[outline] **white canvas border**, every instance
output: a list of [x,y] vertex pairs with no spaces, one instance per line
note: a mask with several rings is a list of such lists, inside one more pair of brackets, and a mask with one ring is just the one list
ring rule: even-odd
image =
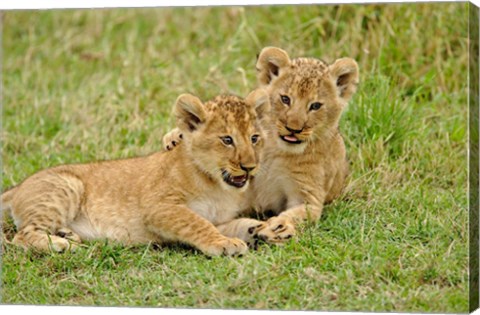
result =
[[[407,3],[430,2],[467,2],[465,1],[437,0],[433,1],[429,0],[420,1],[410,0],[403,1],[399,0],[312,0],[308,1],[300,0],[260,0],[255,1],[247,0],[243,1],[237,0],[176,0],[175,2],[163,0],[70,0],[66,2],[61,2],[57,0],[40,0],[36,1],[30,0],[0,1],[0,10],[48,9],[87,8],[113,8],[124,7],[128,8],[145,7],[177,7],[206,6],[257,5],[282,5],[315,4],[348,4],[355,3],[359,4],[374,3]],[[292,315],[306,315],[304,311],[294,311],[242,310],[200,309],[188,309],[133,307],[114,307],[58,306],[23,305],[0,305],[0,314],[7,314],[67,315],[79,315],[87,313],[91,315],[115,313],[115,315],[131,315],[139,313],[143,315],[156,315],[166,313],[176,315],[190,314],[201,315],[217,315],[221,314],[234,315],[258,315],[262,314],[273,315],[287,314]],[[363,312],[331,312],[313,311],[314,314],[351,315],[365,315],[369,314],[382,315],[394,315],[403,313],[395,313],[377,312],[373,313]],[[470,2],[480,7],[480,0],[471,0]],[[471,314],[480,315],[480,309]]]

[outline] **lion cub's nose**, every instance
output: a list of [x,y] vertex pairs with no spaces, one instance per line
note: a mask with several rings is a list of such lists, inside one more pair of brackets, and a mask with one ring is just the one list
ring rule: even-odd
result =
[[256,168],[256,165],[250,164],[251,165],[246,165],[240,164],[240,168],[243,170],[248,173],[252,171]]
[[289,131],[294,134],[297,133],[301,133],[303,130],[303,128],[299,129],[296,129],[290,128],[287,126],[284,127]]

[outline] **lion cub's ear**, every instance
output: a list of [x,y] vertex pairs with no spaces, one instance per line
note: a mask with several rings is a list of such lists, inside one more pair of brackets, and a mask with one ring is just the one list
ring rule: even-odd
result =
[[261,89],[257,89],[248,94],[248,95],[245,99],[246,103],[251,105],[255,107],[256,112],[259,119],[262,119],[268,115],[271,107],[268,93],[265,90]]
[[195,130],[205,121],[206,117],[206,113],[204,109],[204,106],[200,99],[192,95],[188,94],[181,94],[177,99],[175,104],[174,113],[176,120],[177,127],[181,130],[190,132]]
[[271,83],[275,78],[277,78],[284,68],[290,66],[291,62],[289,57],[287,53],[283,50],[275,47],[264,47],[258,56],[256,65],[257,73],[257,77],[261,85],[267,85]]
[[339,96],[347,102],[349,101],[352,96],[356,91],[358,83],[359,77],[359,71],[357,63],[353,59],[349,58],[342,58],[336,60],[333,64],[329,66],[329,69],[333,79],[336,84],[338,91]]

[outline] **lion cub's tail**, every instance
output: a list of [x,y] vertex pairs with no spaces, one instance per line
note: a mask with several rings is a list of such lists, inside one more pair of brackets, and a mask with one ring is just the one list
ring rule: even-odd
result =
[[1,214],[0,218],[5,219],[6,216],[11,216],[11,204],[14,196],[17,190],[17,187],[14,187],[2,193],[1,197],[0,208],[0,214]]

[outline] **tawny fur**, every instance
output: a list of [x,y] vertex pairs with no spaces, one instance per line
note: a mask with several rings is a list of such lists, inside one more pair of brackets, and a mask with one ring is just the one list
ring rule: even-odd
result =
[[[349,100],[356,91],[359,76],[357,63],[352,58],[342,58],[329,65],[322,61],[314,58],[301,58],[291,59],[285,51],[274,47],[265,47],[259,55],[256,66],[259,86],[267,91],[272,107],[271,115],[262,120],[267,133],[262,164],[248,192],[248,204],[260,213],[272,212],[278,215],[269,219],[267,225],[257,231],[259,237],[271,243],[281,243],[294,235],[296,225],[307,220],[313,222],[320,218],[324,204],[332,201],[342,193],[348,173],[348,165],[344,142],[339,130],[339,122],[341,115]],[[165,146],[170,149],[181,141],[179,130],[175,130],[165,136],[164,141]],[[283,140],[284,136],[294,137],[300,143],[290,143]],[[320,109],[312,109],[313,103],[321,103]],[[288,103],[281,99],[288,96]]]
[[[246,219],[233,220],[246,205],[245,195],[252,176],[256,173],[264,141],[264,135],[259,121],[269,110],[270,105],[266,94],[260,90],[251,94],[244,100],[234,96],[220,96],[204,104],[198,98],[186,94],[178,97],[174,110],[178,125],[182,132],[184,144],[176,150],[157,153],[144,157],[84,164],[58,166],[38,172],[14,188],[2,194],[2,207],[10,210],[18,230],[12,242],[24,247],[33,247],[40,250],[63,250],[74,247],[82,240],[109,239],[127,244],[182,242],[197,248],[207,255],[235,255],[244,253],[248,247],[237,235],[247,241],[262,222]],[[249,176],[244,187],[234,187],[224,179],[228,176]],[[225,145],[220,138],[228,135],[233,138],[234,146]],[[258,135],[258,140],[253,144],[252,135]]]
[[[348,174],[348,165],[344,142],[338,127],[341,114],[357,87],[359,74],[357,64],[352,58],[342,58],[329,65],[315,58],[302,58],[290,59],[287,53],[279,48],[269,47],[263,49],[259,55],[256,66],[260,86],[266,89],[272,105],[272,114],[270,123],[267,127],[267,138],[262,166],[251,187],[253,203],[257,211],[263,212],[269,210],[279,215],[269,219],[269,229],[274,230],[280,227],[293,229],[295,225],[306,220],[315,221],[320,218],[324,204],[332,201],[341,194]],[[290,143],[283,140],[282,136],[295,137],[301,143]],[[311,105],[317,102],[322,105],[317,110]],[[288,105],[281,97],[288,97]]]

